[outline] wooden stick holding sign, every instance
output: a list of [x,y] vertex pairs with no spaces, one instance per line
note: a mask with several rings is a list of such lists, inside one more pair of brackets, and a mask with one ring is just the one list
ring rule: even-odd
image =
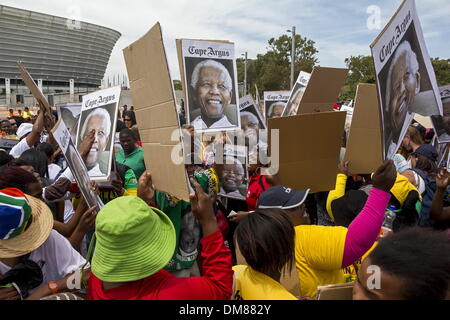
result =
[[31,76],[21,61],[17,61],[17,63],[22,79],[33,95],[37,101],[40,106],[41,111],[44,113],[45,122],[44,120],[45,128],[50,133],[55,123],[52,113],[51,107],[47,99],[36,84]]

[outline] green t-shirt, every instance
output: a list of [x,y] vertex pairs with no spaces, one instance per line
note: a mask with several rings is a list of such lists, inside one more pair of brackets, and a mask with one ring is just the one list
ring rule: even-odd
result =
[[143,151],[141,147],[137,146],[134,151],[130,154],[126,156],[125,155],[124,150],[120,150],[120,151],[116,153],[116,161],[131,168],[134,172],[138,180],[142,174],[143,173],[144,173],[146,169],[144,160]]
[[176,199],[165,193],[159,191],[155,191],[155,198],[156,204],[160,210],[164,212],[168,216],[172,222],[176,231],[176,248],[173,257],[165,268],[166,270],[171,271],[186,269],[191,268],[197,258],[198,254],[197,250],[201,236],[201,227],[199,223],[192,213],[190,203],[185,201]]

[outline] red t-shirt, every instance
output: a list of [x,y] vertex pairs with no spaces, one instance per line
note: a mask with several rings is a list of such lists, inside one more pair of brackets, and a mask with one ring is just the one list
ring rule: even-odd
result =
[[261,174],[254,176],[250,177],[247,195],[246,200],[248,208],[248,211],[252,211],[256,210],[257,201],[258,201],[260,195],[270,188],[269,184],[267,183],[266,178],[262,175]]
[[231,257],[231,252],[226,247],[221,233],[218,229],[217,231],[201,240],[202,249],[201,254],[202,258],[201,277],[177,278],[165,270],[162,270],[146,278],[132,282],[127,283],[121,286],[108,290],[104,290],[102,286],[102,281],[91,272],[89,280],[88,291],[89,300],[229,300],[231,296],[232,292],[233,275]]

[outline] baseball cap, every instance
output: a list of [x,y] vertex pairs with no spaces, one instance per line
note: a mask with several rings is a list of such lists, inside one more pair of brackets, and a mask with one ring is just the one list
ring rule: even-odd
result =
[[267,190],[259,197],[257,207],[260,209],[269,209],[273,208],[282,209],[292,209],[297,207],[303,204],[306,198],[310,191],[310,189],[300,191],[285,187],[281,186],[274,186]]
[[438,153],[437,151],[432,145],[428,144],[423,144],[425,145],[422,145],[412,153],[412,155],[416,154],[425,156],[427,158],[432,161],[436,162],[438,157]]

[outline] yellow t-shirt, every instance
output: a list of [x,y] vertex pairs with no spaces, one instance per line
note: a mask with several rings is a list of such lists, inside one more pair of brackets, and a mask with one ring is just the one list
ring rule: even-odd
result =
[[233,296],[234,300],[297,300],[297,298],[288,291],[278,282],[266,275],[252,269],[250,266],[239,265],[233,267],[234,274],[233,291]]
[[295,250],[296,266],[299,278],[301,297],[307,297],[316,298],[318,285],[345,283],[345,277],[342,268],[342,262],[346,237],[347,233],[347,228],[341,227],[319,226],[313,225],[302,225],[296,227]]
[[379,242],[375,242],[371,248],[359,259],[353,264],[343,269],[346,280],[346,282],[353,282],[356,280],[357,276],[357,269],[355,269],[355,264],[358,269],[361,267],[362,261],[364,261],[370,254],[375,248]]

